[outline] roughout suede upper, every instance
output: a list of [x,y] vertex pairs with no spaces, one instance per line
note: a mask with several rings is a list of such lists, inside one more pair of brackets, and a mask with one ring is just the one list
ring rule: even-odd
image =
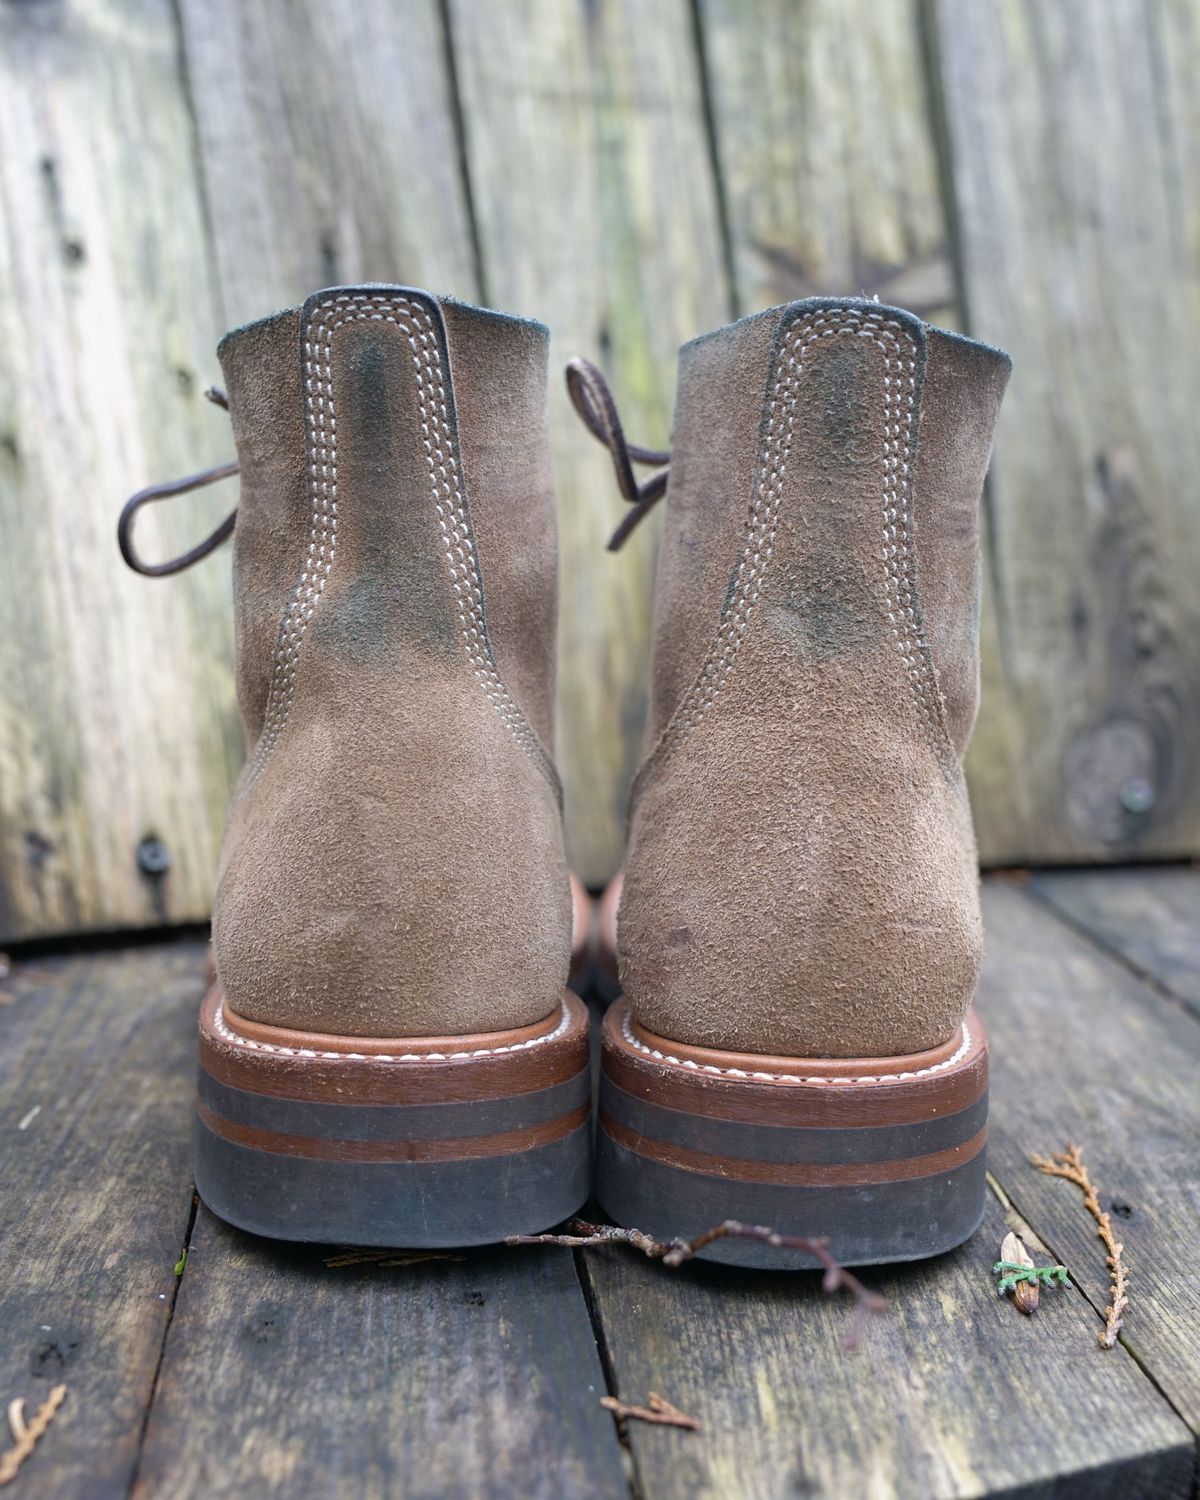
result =
[[250,753],[230,811],[214,907],[214,951],[228,1006],[256,1022],[346,1036],[399,1037],[503,1030],[536,1022],[558,1006],[570,963],[571,907],[552,748],[557,561],[555,516],[545,432],[547,333],[542,326],[405,289],[373,286],[320,292],[304,305],[230,334],[219,348],[243,474],[235,535],[236,680]]
[[647,754],[633,786],[619,936],[621,978],[637,1017],[652,1030],[680,1042],[775,1055],[845,1057],[906,1055],[947,1041],[975,991],[982,943],[975,844],[961,762],[978,706],[979,500],[1010,361],[997,350],[928,327],[909,313],[861,300],[806,300],[739,321],[682,349],[668,500],[657,582]]

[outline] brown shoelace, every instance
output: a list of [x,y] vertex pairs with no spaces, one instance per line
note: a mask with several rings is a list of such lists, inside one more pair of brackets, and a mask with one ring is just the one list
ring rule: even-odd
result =
[[[644,448],[627,441],[609,385],[597,367],[584,357],[571,359],[565,370],[568,393],[577,412],[592,435],[609,449],[621,495],[632,507],[607,544],[609,551],[618,551],[635,528],[667,491],[670,451]],[[158,565],[144,561],[134,547],[132,533],[136,514],[147,504],[184,494],[238,474],[239,463],[232,461],[174,481],[149,486],[132,496],[123,507],[118,523],[117,538],[122,557],[132,570],[149,578],[175,575],[211,554],[232,534],[236,521],[236,507],[206,539],[182,555]],[[213,386],[204,394],[215,404],[228,411],[226,394]],[[658,471],[639,485],[632,465],[655,466]]]
[[[576,411],[592,435],[609,449],[621,495],[632,507],[607,543],[608,550],[617,551],[667,490],[671,451],[642,448],[627,441],[610,388],[600,370],[586,358],[576,357],[567,364],[565,374],[568,392]],[[633,469],[633,464],[657,466],[658,472],[639,485]]]
[[[128,566],[137,573],[150,577],[169,576],[180,572],[209,555],[231,535],[235,526],[237,511],[231,512],[210,536],[195,547],[176,558],[160,564],[147,563],[137,553],[132,540],[133,523],[138,511],[146,504],[186,493],[238,474],[239,463],[232,461],[178,480],[163,483],[143,489],[129,499],[123,508],[118,523],[117,538],[122,557]],[[206,398],[228,411],[228,400],[224,392],[214,387],[205,392]]]

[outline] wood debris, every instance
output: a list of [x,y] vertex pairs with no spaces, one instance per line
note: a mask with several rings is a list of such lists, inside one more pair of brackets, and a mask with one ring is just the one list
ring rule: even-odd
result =
[[[1019,1236],[1010,1231],[1005,1237],[1000,1250],[1000,1261],[1030,1267],[1034,1267],[1034,1262]],[[1013,1289],[1013,1303],[1025,1315],[1032,1315],[1038,1308],[1040,1296],[1039,1287],[1037,1281],[1021,1281]]]
[[1128,1304],[1128,1275],[1123,1259],[1123,1245],[1114,1238],[1109,1214],[1102,1209],[1098,1195],[1085,1165],[1081,1148],[1068,1142],[1065,1150],[1047,1159],[1036,1155],[1030,1157],[1031,1164],[1044,1174],[1062,1178],[1078,1186],[1084,1194],[1084,1206],[1097,1224],[1097,1234],[1106,1247],[1106,1263],[1110,1273],[1111,1299],[1105,1310],[1105,1327],[1099,1336],[1100,1347],[1110,1349],[1116,1344]]
[[53,1387],[44,1402],[40,1405],[31,1422],[27,1424],[24,1417],[25,1401],[19,1397],[9,1403],[7,1414],[14,1445],[0,1456],[0,1486],[6,1485],[14,1479],[21,1467],[33,1452],[37,1443],[49,1426],[58,1408],[65,1398],[67,1389],[64,1384]]
[[857,1347],[866,1314],[887,1311],[888,1299],[870,1291],[831,1255],[824,1239],[785,1235],[767,1227],[750,1225],[734,1220],[726,1220],[689,1240],[678,1238],[662,1242],[640,1230],[609,1225],[598,1225],[577,1219],[569,1222],[566,1233],[510,1236],[503,1242],[508,1245],[554,1245],[572,1248],[584,1248],[618,1244],[632,1247],[672,1268],[679,1267],[694,1258],[701,1249],[722,1238],[735,1238],[755,1241],[776,1249],[795,1250],[812,1255],[823,1266],[822,1289],[828,1294],[843,1288],[855,1298],[855,1315],[844,1342],[846,1349]]
[[692,1431],[700,1431],[700,1423],[680,1410],[657,1393],[649,1392],[646,1406],[627,1404],[612,1396],[602,1396],[600,1404],[620,1419],[631,1419],[661,1425],[665,1425]]
[[430,1261],[446,1261],[461,1262],[465,1260],[465,1256],[438,1251],[405,1251],[393,1249],[349,1250],[324,1258],[325,1267],[337,1269],[369,1264],[385,1268],[406,1267]]

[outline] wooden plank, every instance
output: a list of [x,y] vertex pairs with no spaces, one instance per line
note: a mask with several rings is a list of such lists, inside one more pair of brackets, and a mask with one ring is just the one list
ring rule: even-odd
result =
[[1144,868],[1113,871],[1043,872],[1034,878],[1031,889],[1054,909],[1085,930],[1096,941],[1200,1015],[1200,871],[1189,868]]
[[[218,324],[170,0],[71,0],[60,5],[0,7],[0,338],[7,353],[0,363],[0,768],[0,938],[198,919],[206,914],[227,792],[243,751],[233,703],[228,559],[213,559],[167,586],[136,578],[120,565],[115,545],[116,512],[128,493],[153,479],[188,472],[228,456],[226,425],[202,399]],[[139,528],[139,544],[152,558],[168,555],[204,535],[231,506],[230,494],[211,491],[151,516]],[[157,879],[140,872],[137,848],[150,835],[166,844],[172,868]]]
[[321,1500],[333,1495],[430,1497],[624,1495],[628,1493],[613,1422],[599,1404],[604,1379],[578,1280],[568,1251],[481,1251],[404,1265],[326,1266],[329,1250],[273,1244],[233,1231],[201,1209],[165,1353],[135,1496],[206,1496],[230,1493]]
[[802,6],[786,0],[699,0],[716,146],[727,208],[738,308],[745,313],[807,295],[876,295],[937,322],[958,326],[954,278],[922,52],[917,0],[813,0]]
[[[595,1301],[620,1396],[632,1401],[655,1389],[704,1424],[699,1435],[630,1425],[638,1481],[647,1497],[764,1495],[790,1492],[916,1496],[1190,1494],[1193,1452],[1180,1411],[1194,1427],[1200,1414],[1200,1294],[1188,1270],[1200,1173],[1193,1149],[1200,1123],[1195,1081],[1200,1063],[1200,1030],[1177,1006],[1148,990],[1013,887],[986,890],[989,949],[981,998],[993,1049],[992,1162],[1001,1184],[1083,1289],[1046,1294],[1040,1312],[1028,1322],[996,1295],[990,1271],[1007,1225],[1000,1204],[990,1200],[983,1229],[968,1245],[942,1260],[867,1275],[893,1301],[893,1312],[870,1323],[867,1350],[848,1356],[839,1347],[851,1309],[821,1295],[810,1277],[746,1277],[714,1268],[675,1276],[625,1255],[587,1253]],[[1042,1177],[1026,1164],[1027,1152],[1057,1150],[1069,1135],[1080,1141],[1106,1194],[1130,1206],[1120,1221],[1136,1282],[1126,1347],[1101,1352],[1096,1341],[1107,1283],[1102,1257],[1074,1189]]]
[[470,217],[463,184],[444,36],[437,0],[409,0],[401,7],[362,4],[360,0],[270,0],[250,7],[231,0],[181,0],[180,15],[225,318],[233,326],[298,302],[322,286],[371,280],[410,283],[474,300],[478,293]]
[[484,0],[450,0],[451,34],[465,108],[465,140],[488,296],[499,305],[546,320],[553,333],[550,429],[559,496],[561,567],[559,761],[566,789],[569,852],[579,877],[594,886],[613,874],[622,854],[625,790],[641,747],[656,527],[644,524],[617,558],[604,553],[605,542],[622,511],[607,458],[584,432],[569,408],[558,372],[567,358],[580,352],[599,359],[609,373],[631,437],[646,444],[664,443],[669,435],[677,344],[727,320],[731,310],[690,9],[686,1],[597,0],[573,6],[542,0],[501,7]]
[[1046,1306],[1029,1322],[996,1295],[991,1270],[1007,1226],[994,1199],[982,1229],[968,1247],[933,1262],[867,1276],[892,1301],[892,1312],[873,1319],[857,1352],[841,1348],[851,1309],[822,1295],[812,1275],[705,1269],[682,1275],[614,1251],[585,1252],[619,1396],[638,1403],[653,1389],[702,1424],[698,1433],[628,1424],[638,1486],[646,1500],[793,1494],[947,1497],[986,1495],[1120,1497],[1130,1492],[1188,1496],[1192,1455],[1188,1432],[1123,1349],[1104,1363],[1094,1340],[1095,1317],[1079,1293],[1046,1294]]
[[1191,397],[1200,382],[1200,249],[1190,185],[1200,165],[1200,115],[1191,78],[1200,44],[1200,14],[1194,6],[1078,1],[1048,7],[1035,0],[937,0],[934,13],[970,330],[1012,351],[1015,374],[1002,417],[990,490],[991,559],[1005,692],[986,694],[974,751],[977,817],[982,853],[992,861],[1107,860],[1192,853],[1200,846],[1200,658],[1193,649],[1200,623],[1200,531],[1196,526],[1200,440]]
[[[982,1009],[991,1037],[996,1108],[991,1139],[991,1164],[1013,1201],[1101,1311],[1109,1298],[1103,1253],[1076,1188],[1037,1173],[1026,1164],[1029,1153],[1051,1154],[1070,1140],[1079,1144],[1124,1246],[1133,1281],[1124,1337],[1148,1373],[1195,1433],[1200,1431],[1200,1286],[1192,1262],[1200,1172],[1195,1143],[1200,1139],[1200,1026],[1180,1005],[1149,988],[1017,888],[999,886],[986,891],[985,912],[991,952],[983,983]],[[1097,1382],[1108,1377],[1107,1356],[1099,1355]]]
[[28,1417],[60,1381],[68,1386],[66,1400],[12,1492],[32,1496],[114,1496],[126,1494],[176,1289],[175,1269],[191,1213],[191,1137],[195,1013],[203,983],[204,944],[190,941],[171,946],[33,960],[0,987],[0,1119],[4,1135],[0,1223],[0,1402],[24,1397]]

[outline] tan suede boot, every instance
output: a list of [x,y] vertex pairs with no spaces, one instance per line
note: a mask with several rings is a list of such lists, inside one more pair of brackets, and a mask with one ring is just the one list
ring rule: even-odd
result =
[[[979,499],[1010,361],[997,350],[926,326],[908,313],[861,300],[805,300],[746,319],[683,348],[666,517],[658,571],[647,751],[632,791],[618,946],[624,997],[607,1018],[597,1168],[600,1200],[618,1220],[659,1235],[692,1235],[728,1217],[828,1240],[838,1259],[856,1264],[931,1255],[963,1241],[979,1224],[985,1191],[986,1048],[972,1004],[982,947],[976,856],[962,764],[978,701]],[[726,1239],[712,1247],[717,1258],[780,1265],[779,1251]],[[592,429],[613,440],[600,397],[590,401]]]
[[544,427],[547,331],[539,325],[405,289],[373,286],[321,292],[297,308],[228,334],[220,347],[243,480],[235,533],[237,690],[250,748],[223,842],[213,919],[216,980],[201,1010],[197,1182],[202,1199],[224,1219],[258,1233],[295,1239],[420,1246],[471,1244],[547,1226],[579,1208],[589,1190],[587,1030],[584,1008],[567,992],[572,913],[552,746],[557,568],[555,516]]

